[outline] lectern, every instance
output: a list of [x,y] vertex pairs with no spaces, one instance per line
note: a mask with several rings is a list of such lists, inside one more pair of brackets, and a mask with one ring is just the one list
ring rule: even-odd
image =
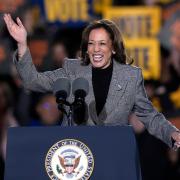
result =
[[139,159],[135,136],[131,126],[74,126],[72,127],[22,127],[10,128],[8,131],[7,154],[5,169],[5,180],[44,180],[55,179],[74,180],[79,179],[86,180],[84,179],[97,180],[140,180],[141,178]]

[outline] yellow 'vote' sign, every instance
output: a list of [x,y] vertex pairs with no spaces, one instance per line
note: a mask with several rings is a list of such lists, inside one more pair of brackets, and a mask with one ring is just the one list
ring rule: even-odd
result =
[[143,74],[145,79],[159,79],[160,75],[160,51],[159,44],[157,39],[157,35],[159,32],[160,28],[161,12],[161,8],[157,7],[135,6],[133,7],[113,7],[107,8],[104,12],[104,18],[110,19],[114,21],[118,25],[125,40],[125,47],[126,45],[128,55],[134,59],[134,64],[142,68],[143,70]]
[[155,37],[159,31],[160,29],[160,21],[161,11],[159,7],[156,7],[136,6],[134,7],[120,7],[122,8],[117,7],[113,7],[107,8],[104,12],[104,18],[110,19],[114,21],[120,28],[122,33],[125,38],[134,38]]
[[79,21],[77,20],[84,21],[88,21],[89,17],[88,12],[89,7],[88,0],[44,0],[45,10],[47,18],[48,21],[51,22],[58,21],[65,22],[70,20],[75,21]]
[[151,39],[143,39],[139,41],[138,39],[134,39],[130,40],[125,40],[125,45],[127,52],[128,56],[129,56],[134,59],[134,65],[135,65],[142,68],[143,70],[143,75],[145,79],[149,79],[153,78],[154,79],[158,79],[160,76],[160,63],[159,58],[160,60],[159,47],[159,43],[157,40]]

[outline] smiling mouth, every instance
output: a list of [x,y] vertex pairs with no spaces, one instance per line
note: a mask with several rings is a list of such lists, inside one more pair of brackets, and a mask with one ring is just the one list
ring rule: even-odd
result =
[[103,57],[103,55],[93,55],[93,60],[94,62],[98,62],[102,61]]

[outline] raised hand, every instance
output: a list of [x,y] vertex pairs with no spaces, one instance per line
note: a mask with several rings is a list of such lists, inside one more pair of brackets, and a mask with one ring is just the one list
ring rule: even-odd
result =
[[16,18],[16,22],[13,20],[10,14],[4,14],[4,17],[3,17],[6,24],[8,30],[10,34],[14,39],[15,40],[17,41],[19,56],[21,57],[25,52],[27,48],[27,32],[20,19],[19,18],[19,17]]

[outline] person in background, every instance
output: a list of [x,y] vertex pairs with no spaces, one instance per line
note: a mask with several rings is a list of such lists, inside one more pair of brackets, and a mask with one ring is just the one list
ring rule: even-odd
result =
[[169,112],[169,113],[172,117],[174,114],[177,114],[177,110],[180,109],[180,104],[178,100],[180,96],[180,44],[180,30],[179,32],[180,24],[180,11],[176,11],[165,23],[164,26],[161,31],[159,36],[163,51],[162,56],[162,68],[161,83],[158,88],[157,87],[156,93],[160,98],[166,112],[170,111]]
[[13,64],[11,60],[10,62],[11,57],[10,55],[11,53],[10,48],[8,44],[8,43],[5,42],[5,39],[3,42],[1,39],[0,44],[0,75],[10,75]]
[[180,152],[178,151],[173,151],[172,149],[168,149],[167,153],[166,156],[167,154],[168,164],[167,169],[165,171],[166,178],[163,179],[167,180],[179,180],[180,178]]
[[[58,110],[56,100],[53,94],[49,93],[45,93],[47,94],[40,95],[39,101],[38,99],[35,106],[36,117],[32,118],[30,122],[30,126],[48,126],[57,125],[61,124],[62,114],[62,112]],[[37,98],[37,95],[36,96]]]
[[[89,83],[89,93],[86,98],[86,102],[88,110],[86,125],[99,125],[104,126],[111,125],[115,125],[119,126],[128,124],[128,117],[133,111],[139,119],[150,133],[163,141],[171,147],[180,147],[180,131],[168,121],[161,113],[157,112],[147,97],[144,87],[141,69],[128,64],[128,58],[125,52],[125,49],[121,34],[117,26],[111,20],[101,20],[90,23],[83,32],[81,46],[81,57],[82,61],[74,60],[66,60],[62,67],[54,71],[50,71],[42,73],[38,73],[32,62],[31,54],[27,45],[27,32],[19,18],[16,19],[16,22],[12,19],[10,14],[4,14],[4,20],[10,34],[17,42],[18,49],[15,54],[14,58],[14,62],[26,88],[30,90],[42,92],[52,91],[54,82],[59,78],[64,77],[68,78],[72,81],[79,77],[84,77]],[[64,119],[62,123],[63,125],[67,125],[67,121]],[[72,93],[70,99],[73,99]]]
[[0,153],[3,160],[5,161],[6,153],[7,134],[7,131],[9,127],[14,127],[18,126],[18,122],[13,114],[13,97],[12,92],[8,83],[4,81],[0,81]]
[[53,66],[53,70],[58,69],[56,68],[61,68],[64,62],[65,58],[69,57],[68,56],[68,55],[65,44],[62,42],[54,42],[52,45],[51,52],[51,56],[53,65],[51,66]]
[[171,48],[170,55],[168,58],[167,63],[168,63],[167,65],[168,75],[167,79],[165,83],[168,91],[173,91],[177,90],[180,86],[180,51],[180,30],[179,32],[180,26],[180,16],[178,17],[176,21],[172,24],[170,28],[171,32],[170,39]]

